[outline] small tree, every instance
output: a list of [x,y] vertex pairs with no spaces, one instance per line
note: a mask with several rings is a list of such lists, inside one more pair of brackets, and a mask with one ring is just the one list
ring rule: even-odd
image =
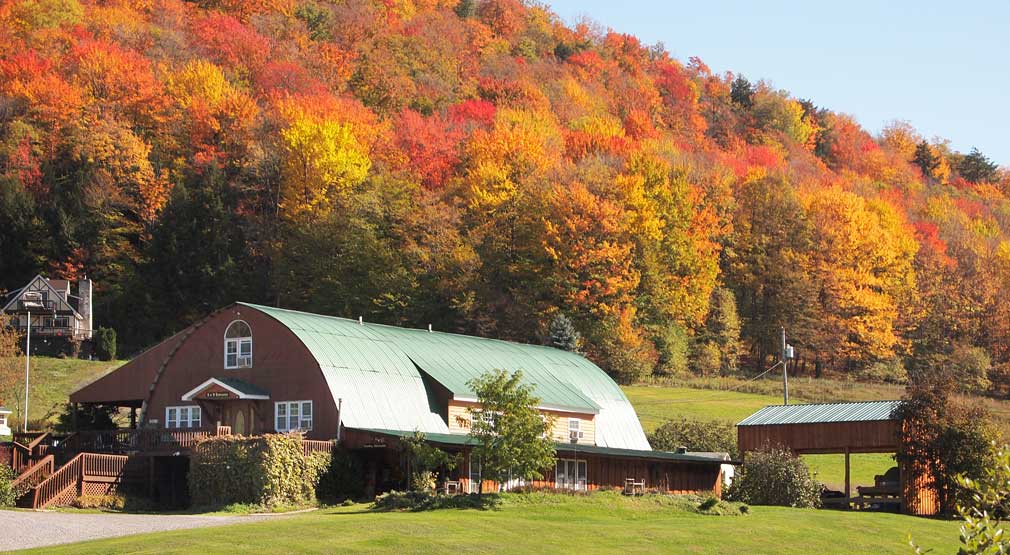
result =
[[755,505],[773,505],[806,508],[819,506],[821,485],[812,477],[806,464],[798,457],[785,448],[769,446],[760,450],[747,453],[744,463],[736,473],[726,495],[728,499]]
[[995,435],[988,412],[982,405],[957,402],[950,398],[950,392],[955,391],[953,378],[945,373],[940,373],[913,384],[895,415],[901,422],[902,429],[896,458],[907,473],[906,479],[912,481],[923,480],[926,486],[936,490],[941,510],[948,514],[954,510],[956,502],[963,493],[958,483],[957,475],[973,480],[983,475],[992,454],[992,441]]
[[[471,427],[470,434],[478,443],[471,455],[479,458],[483,474],[496,480],[500,485],[505,483],[510,475],[528,480],[541,479],[545,469],[553,467],[555,462],[555,447],[549,433],[553,424],[550,418],[542,418],[537,406],[541,400],[533,395],[533,386],[522,383],[522,371],[517,371],[513,374],[500,370],[486,373],[468,383],[476,394],[480,408],[471,410]],[[483,493],[482,482],[479,493]]]
[[401,441],[401,446],[407,458],[409,466],[409,488],[413,491],[431,491],[436,487],[434,471],[443,468],[450,470],[456,467],[457,458],[440,449],[429,444],[422,432],[415,431],[414,435]]
[[581,337],[570,318],[562,313],[558,313],[551,322],[550,327],[550,345],[556,348],[571,352],[580,352]]
[[105,327],[99,327],[94,333],[94,351],[98,359],[105,361],[110,361],[115,359],[117,352],[117,334],[114,329]]

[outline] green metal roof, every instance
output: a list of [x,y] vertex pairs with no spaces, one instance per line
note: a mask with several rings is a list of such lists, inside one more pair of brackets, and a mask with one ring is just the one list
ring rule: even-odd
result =
[[268,392],[250,383],[240,379],[234,378],[220,378],[219,376],[216,380],[223,383],[236,390],[248,395],[270,396]]
[[[555,449],[566,457],[568,453],[588,454],[628,458],[639,458],[652,460],[690,462],[699,462],[719,464],[730,464],[721,454],[677,453],[662,451],[615,448],[591,445],[563,443],[555,443]],[[425,439],[430,442],[443,445],[460,446],[472,446],[478,443],[474,438],[466,434],[424,433]],[[377,429],[363,429],[362,431],[393,437],[405,438],[413,436],[414,432]]]
[[737,424],[739,426],[750,426],[796,424],[851,422],[866,421],[881,421],[894,420],[893,412],[900,405],[902,401],[872,401],[862,402],[815,404],[782,405],[766,406]]
[[594,364],[579,355],[551,348],[441,332],[403,328],[243,303],[238,303],[269,315],[291,330],[306,346],[319,363],[334,396],[344,400],[344,422],[348,427],[397,430],[418,430],[428,433],[448,433],[447,426],[430,403],[422,379],[422,372],[443,386],[458,400],[477,400],[467,382],[490,370],[523,371],[524,382],[533,386],[535,395],[541,399],[541,408],[596,414],[596,444],[623,448],[650,449],[647,440],[632,406],[616,383]]

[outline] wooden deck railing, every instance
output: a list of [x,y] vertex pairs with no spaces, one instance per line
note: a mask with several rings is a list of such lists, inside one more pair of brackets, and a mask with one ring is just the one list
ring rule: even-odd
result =
[[31,450],[26,446],[16,441],[11,443],[12,451],[11,465],[14,471],[15,475],[19,475],[31,465]]
[[303,447],[305,455],[307,456],[311,453],[321,452],[326,453],[332,452],[334,448],[334,441],[304,440],[302,440]]
[[48,454],[46,457],[32,465],[12,481],[11,485],[15,492],[30,489],[37,485],[54,473],[54,457]]
[[81,454],[76,456],[63,466],[32,489],[31,494],[27,496],[27,508],[42,509],[52,504],[68,493],[72,487],[75,491],[75,497],[79,490],[82,475],[83,461],[88,454]]
[[114,455],[85,453],[83,459],[82,477],[121,478],[124,474],[129,461],[129,457],[124,455]]
[[110,431],[84,431],[73,434],[60,444],[60,448],[68,452],[118,453],[182,451],[191,449],[198,440],[209,436],[210,432],[201,430],[187,431],[145,430],[112,430]]

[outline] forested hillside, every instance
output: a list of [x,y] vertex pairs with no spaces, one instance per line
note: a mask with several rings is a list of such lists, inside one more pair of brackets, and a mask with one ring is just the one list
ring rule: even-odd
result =
[[350,317],[534,342],[577,330],[587,353],[621,381],[687,371],[733,372],[739,355],[750,368],[775,349],[780,326],[787,325],[804,371],[846,372],[873,379],[901,380],[905,372],[941,367],[960,373],[967,388],[1003,390],[1010,380],[1010,263],[1010,176],[976,150],[965,155],[898,122],[874,137],[847,116],[741,75],[713,73],[700,59],[676,60],[663,49],[590,23],[566,27],[546,6],[517,0],[107,0],[1,0],[0,22],[0,288],[18,288],[36,273],[71,279],[86,274],[96,282],[96,323],[116,328],[126,355],[235,300],[245,300]]

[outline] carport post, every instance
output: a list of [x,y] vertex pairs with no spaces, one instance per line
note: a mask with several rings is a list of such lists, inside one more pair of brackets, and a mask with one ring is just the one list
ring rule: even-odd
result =
[[851,495],[850,494],[850,448],[846,446],[845,451],[845,489],[846,505],[848,509],[850,506]]

